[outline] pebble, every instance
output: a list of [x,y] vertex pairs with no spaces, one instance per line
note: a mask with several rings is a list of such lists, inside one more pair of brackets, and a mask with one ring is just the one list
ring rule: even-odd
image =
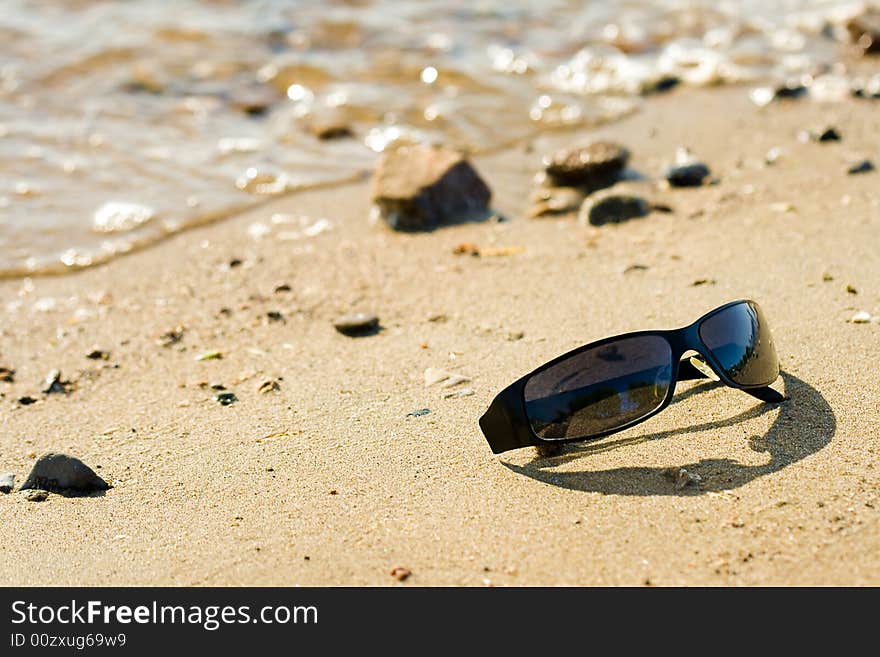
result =
[[533,192],[530,199],[532,204],[528,214],[529,218],[535,218],[550,215],[556,215],[577,211],[584,199],[583,191],[569,187],[552,187],[550,188],[540,188]]
[[37,402],[38,400],[30,396],[23,396],[18,399],[18,403],[23,406],[31,405]]
[[872,161],[867,159],[862,160],[862,161],[855,163],[848,168],[847,173],[851,175],[870,172],[875,170],[875,167]]
[[697,474],[688,472],[685,468],[671,467],[673,468],[667,468],[662,471],[663,476],[673,481],[676,490],[681,490],[689,485],[698,485],[702,482],[702,478]]
[[599,195],[587,199],[582,206],[579,216],[582,222],[588,222],[595,226],[599,226],[610,223],[619,223],[627,220],[646,216],[650,213],[651,207],[648,202],[637,196],[626,194],[613,193],[604,195]]
[[412,570],[401,566],[399,566],[392,569],[389,574],[392,577],[398,581],[402,582],[409,578],[412,574]]
[[384,221],[393,229],[401,231],[418,231],[431,230],[439,226],[486,213],[491,196],[490,189],[470,163],[460,153],[440,147],[416,146],[402,146],[384,153],[375,171],[372,184],[372,200]]
[[860,324],[869,323],[872,319],[871,314],[865,311],[860,311],[851,316],[850,322],[856,324]]
[[425,387],[429,387],[440,383],[442,388],[450,388],[459,384],[470,381],[469,377],[439,368],[429,367],[424,372],[424,379]]
[[406,417],[420,417],[429,414],[431,411],[427,408],[421,408],[407,413]]
[[311,134],[320,140],[327,141],[353,137],[354,133],[351,127],[341,112],[328,110],[313,116],[307,121],[307,128]]
[[833,126],[830,126],[823,129],[817,129],[806,131],[801,131],[798,136],[799,140],[803,142],[811,141],[820,142],[840,141],[842,137],[841,133]]
[[257,390],[260,394],[266,394],[270,392],[275,392],[280,390],[280,382],[276,379],[271,379],[262,382],[258,387]]
[[673,166],[668,169],[665,176],[670,185],[674,187],[688,187],[701,186],[706,178],[710,175],[710,170],[708,166],[701,162],[692,162]]
[[197,361],[201,361],[223,359],[223,353],[217,350],[211,350],[197,355],[195,359]]
[[447,399],[452,398],[461,398],[471,396],[475,394],[474,389],[470,388],[461,388],[463,389],[447,392],[443,394],[443,398]]
[[217,402],[224,406],[230,405],[238,401],[238,400],[235,394],[231,392],[219,392],[214,397]]
[[70,390],[72,386],[71,382],[67,381],[62,381],[61,376],[61,372],[57,369],[52,369],[47,375],[44,381],[44,385],[42,392],[46,394],[52,394],[56,393],[63,394],[67,394]]
[[95,348],[86,354],[86,358],[94,360],[105,360],[105,361],[109,359],[109,352],[99,349]]
[[57,492],[70,493],[68,492],[83,493],[107,490],[110,486],[90,468],[80,460],[74,457],[59,453],[50,452],[43,455],[37,460],[21,489],[42,489]]
[[32,490],[28,490],[24,495],[26,501],[35,502],[40,502],[44,501],[48,498],[49,494],[46,490],[38,489],[34,489]]
[[545,170],[550,179],[558,185],[567,186],[608,186],[627,164],[631,153],[627,148],[617,143],[605,141],[597,141],[582,147],[563,150],[544,158]]
[[9,494],[7,493],[11,492],[14,486],[15,477],[14,473],[0,473],[0,493]]
[[15,370],[7,367],[0,366],[0,382],[12,383],[14,380]]
[[355,337],[371,335],[377,332],[379,328],[379,317],[373,314],[360,312],[343,315],[334,321],[334,326],[337,331],[342,334],[351,337]]
[[880,11],[876,10],[866,9],[862,13],[852,18],[847,22],[846,27],[852,41],[864,54],[873,54],[880,53]]

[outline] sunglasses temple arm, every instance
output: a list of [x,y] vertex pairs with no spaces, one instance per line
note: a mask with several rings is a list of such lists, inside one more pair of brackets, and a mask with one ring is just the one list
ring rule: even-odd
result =
[[[769,403],[778,403],[786,400],[785,396],[772,388],[766,386],[752,389],[743,389],[742,391],[762,401]],[[709,377],[692,364],[689,359],[683,359],[679,365],[679,369],[678,380],[691,380]]]

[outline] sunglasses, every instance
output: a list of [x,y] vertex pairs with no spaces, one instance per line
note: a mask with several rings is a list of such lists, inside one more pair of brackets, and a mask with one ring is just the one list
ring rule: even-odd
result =
[[[674,330],[641,331],[608,338],[582,346],[547,363],[513,383],[496,396],[479,423],[492,451],[496,454],[521,447],[594,440],[633,426],[660,412],[671,403],[677,382],[705,377],[716,380],[768,403],[784,402],[785,396],[769,387],[779,375],[779,362],[767,323],[759,306],[754,301],[738,300],[724,305],[708,313],[689,326]],[[698,356],[681,359],[688,351],[696,351]]]

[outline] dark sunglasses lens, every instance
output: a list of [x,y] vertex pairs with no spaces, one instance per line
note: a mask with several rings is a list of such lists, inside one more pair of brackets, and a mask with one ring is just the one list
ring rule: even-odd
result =
[[663,404],[672,382],[672,352],[667,340],[657,336],[636,336],[605,344],[579,353],[533,375],[526,383],[524,391],[527,418],[536,434],[543,439],[563,439],[586,438],[620,427],[649,414]]
[[767,323],[759,307],[752,302],[743,302],[719,312],[703,321],[699,328],[700,338],[718,362],[726,375],[736,383],[747,386],[768,385],[776,379],[779,373],[778,358]]

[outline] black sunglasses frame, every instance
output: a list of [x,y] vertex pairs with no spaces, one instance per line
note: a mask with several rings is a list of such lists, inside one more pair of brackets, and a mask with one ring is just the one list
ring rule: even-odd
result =
[[[737,383],[725,375],[722,367],[703,342],[698,331],[704,321],[729,308],[742,304],[759,305],[749,299],[740,299],[725,304],[707,313],[686,327],[668,330],[650,330],[627,333],[605,338],[574,349],[544,364],[517,380],[499,393],[478,422],[494,454],[528,446],[557,445],[575,442],[590,442],[621,431],[645,421],[664,410],[672,401],[678,381],[702,378],[708,376],[688,360],[682,360],[683,354],[689,351],[696,351],[723,384],[729,387],[743,391],[765,402],[774,403],[785,401],[786,397],[768,386],[778,377],[778,366],[776,377],[766,383],[746,386]],[[526,413],[524,392],[527,381],[533,376],[553,366],[582,352],[626,338],[656,335],[666,340],[672,351],[672,379],[664,399],[658,407],[644,415],[619,426],[590,436],[560,439],[545,439],[538,436],[533,429]]]

